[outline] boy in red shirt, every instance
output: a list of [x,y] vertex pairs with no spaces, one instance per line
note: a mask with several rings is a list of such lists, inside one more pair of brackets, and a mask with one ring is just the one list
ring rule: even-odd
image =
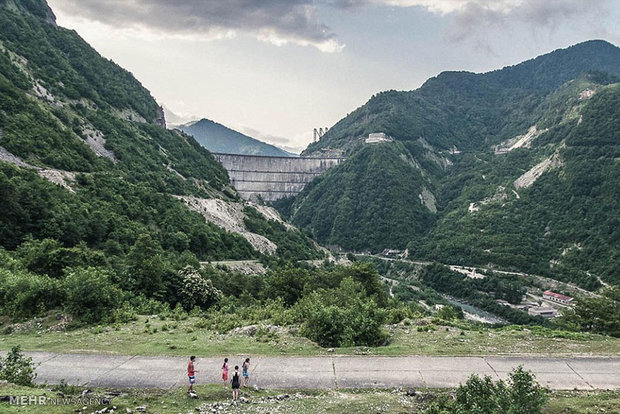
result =
[[188,374],[189,382],[188,394],[192,394],[194,393],[193,386],[195,382],[195,373],[200,372],[195,370],[194,363],[196,357],[191,355],[190,359],[190,363],[189,361],[187,369]]

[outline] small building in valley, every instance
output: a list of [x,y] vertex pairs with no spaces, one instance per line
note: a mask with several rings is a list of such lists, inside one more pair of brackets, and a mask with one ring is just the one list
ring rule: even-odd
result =
[[571,297],[557,293],[548,290],[543,293],[543,298],[547,300],[565,305],[570,305],[574,299]]
[[528,309],[528,314],[532,316],[541,316],[545,318],[553,318],[557,316],[558,316],[558,311],[555,309],[548,307],[533,307]]

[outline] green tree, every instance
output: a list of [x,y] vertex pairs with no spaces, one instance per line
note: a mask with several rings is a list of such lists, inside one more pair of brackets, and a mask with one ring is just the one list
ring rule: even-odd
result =
[[598,333],[620,337],[620,286],[614,286],[604,290],[601,297],[586,297],[577,299],[576,304],[573,309],[567,309],[563,311],[563,318],[565,323],[576,325],[582,331]]
[[45,312],[61,304],[64,297],[61,287],[61,282],[46,275],[38,275],[27,272],[23,270],[6,270],[0,268],[0,309],[6,314],[14,318],[21,319],[43,314]]
[[130,277],[133,283],[132,288],[138,293],[142,293],[149,297],[159,298],[163,293],[165,288],[164,281],[164,277],[167,271],[167,267],[163,258],[163,251],[159,243],[148,234],[140,234],[127,255],[127,262],[129,266]]
[[211,307],[221,299],[222,293],[214,287],[212,281],[203,277],[196,269],[191,266],[187,266],[178,272],[182,279],[182,283],[180,297],[184,308],[189,311],[197,306],[204,309]]
[[121,302],[122,292],[111,281],[110,275],[108,271],[104,269],[94,268],[76,268],[69,271],[64,281],[64,287],[66,298],[65,306],[68,312],[74,316],[87,323],[95,323],[104,320],[110,315],[111,311],[119,306]]

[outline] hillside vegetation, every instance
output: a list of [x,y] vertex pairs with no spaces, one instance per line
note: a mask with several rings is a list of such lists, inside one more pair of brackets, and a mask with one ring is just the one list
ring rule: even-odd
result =
[[[74,32],[55,26],[52,12],[43,0],[16,2],[5,0],[0,2],[0,220],[0,305],[3,315],[23,319],[61,306],[86,321],[100,320],[110,316],[112,311],[126,304],[150,307],[164,301],[174,306],[184,292],[183,276],[178,272],[188,265],[199,267],[199,261],[262,258],[261,254],[241,235],[229,232],[209,222],[200,213],[190,211],[179,198],[183,196],[240,202],[226,172],[210,153],[190,136],[166,130],[160,123],[161,110],[151,95],[130,73],[102,57]],[[274,260],[285,254],[288,260],[313,259],[322,256],[315,245],[298,231],[285,229],[256,212],[251,217],[251,224],[280,247]],[[209,307],[210,297],[206,294],[195,305]],[[209,283],[197,281],[208,291]]]
[[[447,72],[429,80],[417,90],[406,92],[387,91],[375,95],[364,105],[337,123],[318,143],[310,144],[304,155],[329,147],[347,150],[350,159],[309,186],[294,199],[279,202],[279,209],[322,242],[350,250],[379,252],[386,248],[408,250],[413,257],[454,264],[493,267],[536,273],[576,283],[591,290],[601,287],[600,280],[619,284],[620,226],[620,166],[617,161],[620,150],[620,83],[620,49],[603,41],[590,41],[490,73]],[[373,132],[384,132],[396,141],[392,143],[364,144],[364,137]],[[436,199],[436,211],[428,208],[428,199]],[[352,172],[357,172],[356,184],[348,186]],[[321,218],[311,217],[312,211],[322,211]]]
[[302,197],[292,204],[284,207],[293,200],[284,200],[277,205],[290,211],[297,225],[311,229],[314,237],[327,245],[345,246],[350,249],[361,250],[370,248],[379,250],[396,246],[405,246],[410,240],[409,234],[424,234],[435,222],[435,200],[428,200],[428,206],[421,203],[419,196],[422,192],[430,194],[428,188],[432,186],[416,166],[416,161],[402,144],[382,144],[365,147],[354,153],[348,161],[328,171],[307,186]]

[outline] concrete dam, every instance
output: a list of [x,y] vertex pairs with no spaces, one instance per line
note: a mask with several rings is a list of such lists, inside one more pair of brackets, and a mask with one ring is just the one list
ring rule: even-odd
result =
[[260,156],[213,153],[214,157],[219,161],[228,172],[231,182],[243,199],[248,200],[256,200],[260,197],[266,201],[273,201],[295,195],[302,191],[305,185],[321,174],[345,160],[337,157],[325,158]]

